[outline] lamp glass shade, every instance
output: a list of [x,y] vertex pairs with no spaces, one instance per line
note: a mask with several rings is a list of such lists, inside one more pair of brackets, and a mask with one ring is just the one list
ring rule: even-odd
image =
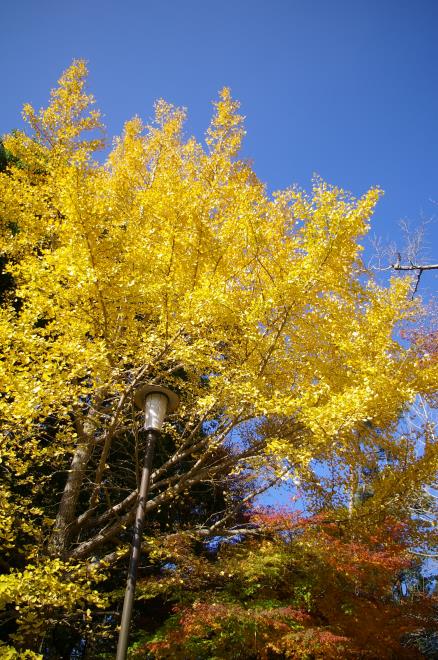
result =
[[145,412],[144,430],[155,430],[159,431],[162,427],[167,410],[169,401],[167,396],[160,392],[151,392],[146,395],[144,408]]

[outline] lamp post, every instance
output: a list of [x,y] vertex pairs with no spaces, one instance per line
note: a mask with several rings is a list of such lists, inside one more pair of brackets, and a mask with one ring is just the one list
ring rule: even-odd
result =
[[127,650],[130,625],[141,545],[141,539],[147,499],[149,488],[155,445],[165,418],[166,414],[174,411],[178,405],[179,400],[176,394],[164,387],[156,385],[143,385],[135,392],[135,404],[145,412],[144,427],[147,442],[138,499],[133,535],[131,555],[121,621],[116,660],[125,660]]

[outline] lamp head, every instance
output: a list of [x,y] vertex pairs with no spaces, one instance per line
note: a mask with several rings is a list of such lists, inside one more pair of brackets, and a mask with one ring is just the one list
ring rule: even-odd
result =
[[162,386],[145,384],[139,387],[135,394],[134,400],[138,408],[145,410],[144,430],[155,430],[159,431],[162,427],[166,414],[173,412],[177,407],[179,403],[179,397],[169,389]]

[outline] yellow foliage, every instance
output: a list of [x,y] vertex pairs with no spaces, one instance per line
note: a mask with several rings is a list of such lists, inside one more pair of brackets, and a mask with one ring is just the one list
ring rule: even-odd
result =
[[[0,176],[2,248],[17,286],[14,296],[20,300],[20,314],[15,313],[12,300],[1,308],[0,327],[3,355],[0,365],[3,396],[0,411],[7,429],[28,428],[51,413],[66,416],[81,396],[89,396],[90,386],[116,392],[124,390],[126,366],[182,364],[192,377],[185,386],[192,410],[203,411],[213,403],[233,416],[244,407],[246,416],[277,414],[294,415],[310,429],[318,443],[347,438],[354,427],[365,419],[379,425],[393,419],[418,391],[419,376],[414,353],[398,344],[393,333],[399,322],[415,317],[416,307],[409,300],[409,281],[395,280],[387,290],[365,280],[358,239],[365,234],[380,191],[374,188],[358,200],[316,178],[309,194],[293,188],[270,197],[247,163],[234,159],[244,133],[238,105],[224,89],[207,135],[209,153],[193,140],[182,140],[183,112],[159,100],[154,125],[145,127],[139,118],[127,122],[124,132],[103,166],[91,159],[97,142],[79,139],[84,130],[100,128],[98,112],[88,110],[93,98],[85,92],[85,64],[77,61],[62,77],[47,109],[37,112],[27,105],[24,112],[35,133],[31,139],[21,132],[5,138],[5,146],[26,165],[15,165]],[[437,378],[425,365],[420,380],[423,391],[433,388]],[[211,377],[208,397],[198,386],[200,375]],[[15,452],[10,440],[2,451]]]
[[[88,604],[103,608],[107,605],[107,600],[92,587],[92,583],[102,579],[97,570],[91,566],[78,566],[56,559],[42,561],[39,565],[27,564],[26,569],[22,571],[14,571],[9,574],[0,576],[0,610],[4,609],[6,605],[14,604],[17,615],[17,623],[20,632],[12,636],[19,644],[26,640],[33,641],[50,623],[51,616],[55,617],[61,609],[66,614],[83,609]],[[36,655],[10,656],[12,657],[41,657]]]
[[93,141],[77,141],[83,130],[98,127],[97,114],[87,114],[91,97],[84,92],[85,64],[76,62],[63,76],[48,108],[37,113],[26,105],[25,114],[36,132],[31,142],[23,133],[6,138],[5,146],[25,161],[26,168],[15,166],[0,176],[3,252],[8,258],[22,308],[18,316],[11,304],[2,307],[1,330],[4,358],[1,364],[4,397],[1,414],[10,426],[29,425],[53,411],[66,411],[92,385],[118,391],[127,364],[145,365],[163,358],[168,364],[181,363],[194,375],[187,387],[196,407],[196,375],[211,374],[210,397],[233,413],[244,405],[250,415],[277,413],[297,415],[317,435],[336,437],[364,418],[380,423],[395,415],[416,393],[415,356],[394,341],[394,327],[416,313],[409,299],[409,283],[397,280],[387,289],[363,282],[358,240],[365,232],[380,191],[373,189],[358,200],[316,179],[310,195],[294,188],[270,198],[248,165],[233,158],[243,134],[242,123],[228,89],[223,91],[208,133],[209,154],[200,145],[182,138],[183,113],[161,101],[157,104],[155,125],[146,128],[138,117],[130,122],[104,165],[92,161]]
[[[351,443],[354,431],[368,422],[379,428],[393,423],[418,392],[431,392],[437,385],[437,366],[423,360],[421,374],[415,351],[396,340],[400,324],[414,320],[420,308],[410,300],[410,281],[396,279],[387,288],[374,283],[362,264],[360,240],[366,233],[380,191],[373,188],[359,199],[316,178],[309,193],[294,187],[270,196],[247,162],[237,159],[244,132],[242,119],[228,89],[222,90],[204,145],[183,136],[184,112],[162,101],[156,103],[154,123],[146,125],[137,117],[128,122],[104,164],[93,159],[95,150],[102,146],[100,117],[85,89],[86,66],[77,61],[63,74],[47,108],[37,112],[27,104],[23,112],[33,131],[31,137],[20,131],[5,137],[4,145],[14,157],[7,171],[0,173],[0,250],[15,284],[0,309],[0,412],[3,430],[1,458],[12,476],[26,484],[26,494],[42,487],[32,481],[35,466],[54,466],[77,446],[78,435],[73,419],[84,400],[95,406],[101,401],[124,402],[136,377],[176,386],[181,395],[180,417],[194,420],[220,413],[237,422],[251,419],[289,416],[302,426],[305,440],[299,444],[275,433],[259,455],[304,466],[320,452]],[[45,593],[51,607],[61,601],[69,608],[71,582],[62,583],[62,566],[53,562],[2,577],[4,602],[30,603],[34,593]],[[9,549],[19,532],[42,549],[54,522],[39,512],[29,513],[32,495],[13,500],[7,488],[0,496],[4,548]],[[42,443],[40,426],[52,415],[59,421],[56,442]],[[129,421],[132,409],[122,406],[117,422]],[[184,370],[184,380],[173,375],[177,368]],[[93,597],[85,586],[82,599]]]
[[0,642],[0,651],[2,660],[42,660],[43,656],[39,653],[35,653],[29,650],[22,652],[18,651],[15,648]]

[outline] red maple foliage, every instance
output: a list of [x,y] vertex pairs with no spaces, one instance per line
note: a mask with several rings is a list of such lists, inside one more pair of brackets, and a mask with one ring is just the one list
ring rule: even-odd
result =
[[339,658],[410,659],[423,656],[413,648],[403,644],[409,633],[432,625],[434,600],[426,594],[412,591],[407,598],[401,586],[404,572],[412,568],[412,561],[407,551],[410,525],[387,517],[379,524],[360,529],[339,523],[333,513],[307,517],[284,509],[280,511],[254,510],[251,516],[248,537],[237,543],[223,545],[217,556],[207,561],[192,555],[172,569],[171,576],[163,577],[170,598],[169,581],[180,586],[172,592],[177,601],[173,615],[157,633],[138,645],[133,657],[174,658],[183,660],[217,658],[259,658],[263,660],[278,658],[334,659]]

